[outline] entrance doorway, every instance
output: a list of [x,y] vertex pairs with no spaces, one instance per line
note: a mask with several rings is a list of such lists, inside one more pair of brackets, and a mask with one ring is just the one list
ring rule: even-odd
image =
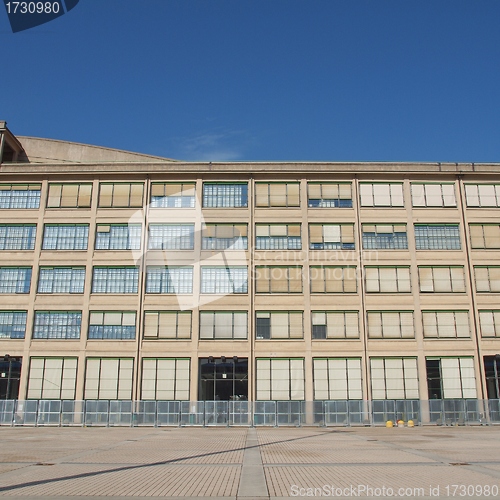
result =
[[248,358],[240,358],[236,356],[230,357],[221,356],[220,358],[211,357],[199,359],[199,401],[246,401],[248,398]]
[[22,357],[13,357],[7,354],[2,358],[0,358],[0,400],[17,400],[19,396],[19,385],[21,373],[21,367]]

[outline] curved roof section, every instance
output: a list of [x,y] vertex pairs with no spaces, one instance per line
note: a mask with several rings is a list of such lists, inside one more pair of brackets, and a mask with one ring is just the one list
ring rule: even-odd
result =
[[17,161],[33,163],[79,163],[124,162],[146,162],[164,161],[177,162],[177,160],[156,156],[97,146],[65,141],[32,137],[20,136],[15,136],[21,144],[26,154]]

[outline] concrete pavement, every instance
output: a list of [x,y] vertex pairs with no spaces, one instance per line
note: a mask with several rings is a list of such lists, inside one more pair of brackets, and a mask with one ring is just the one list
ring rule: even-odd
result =
[[253,499],[313,496],[383,498],[500,498],[500,427],[432,427],[412,428],[236,428],[18,428],[0,427],[0,498],[72,498],[85,497],[128,498],[230,498]]

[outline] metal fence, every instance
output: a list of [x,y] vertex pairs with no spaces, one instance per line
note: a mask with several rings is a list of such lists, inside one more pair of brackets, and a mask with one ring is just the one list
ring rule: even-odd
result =
[[156,426],[308,426],[372,426],[385,425],[388,420],[395,422],[402,420],[407,424],[410,419],[416,425],[500,425],[500,400],[448,399],[444,400],[376,400],[296,401],[194,401],[149,401],[95,400],[78,401],[70,400],[0,400],[0,426]]

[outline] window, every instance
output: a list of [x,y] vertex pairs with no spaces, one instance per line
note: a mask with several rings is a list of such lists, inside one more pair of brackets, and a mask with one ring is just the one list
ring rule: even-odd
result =
[[98,206],[101,208],[122,208],[143,207],[143,193],[144,187],[143,183],[100,183],[99,202]]
[[474,266],[476,287],[476,292],[496,293],[500,292],[500,266]]
[[258,183],[255,184],[256,194],[256,207],[300,207],[300,195],[299,197],[300,185],[298,182],[292,183]]
[[354,235],[354,224],[310,224],[309,227],[310,245],[310,249],[315,250],[336,250],[340,249],[347,250],[355,250]]
[[0,209],[38,209],[40,205],[41,188],[41,184],[0,184]]
[[448,183],[441,184],[439,183],[411,183],[412,203],[413,207],[456,207],[455,188],[454,184]]
[[449,293],[457,293],[466,292],[465,287],[464,266],[418,266],[420,286],[420,292]]
[[92,183],[73,184],[56,184],[50,183],[48,190],[47,208],[90,208],[91,205]]
[[28,294],[30,290],[32,267],[0,267],[0,294]]
[[426,358],[427,379],[428,387],[428,395],[429,399],[454,399],[469,398],[474,399],[477,397],[475,380],[474,363],[472,357],[462,357],[460,358]]
[[247,183],[203,183],[203,207],[208,208],[240,208],[248,206],[248,187]]
[[2,224],[0,227],[0,250],[33,250],[35,246],[36,230],[36,224],[24,224],[8,225]]
[[163,267],[147,266],[146,277],[146,293],[167,294],[191,294],[193,291],[193,267]]
[[359,400],[363,399],[362,390],[361,358],[313,358],[313,365],[314,387],[314,400],[348,400],[355,399]]
[[74,400],[75,398],[77,367],[77,358],[64,357],[54,358],[45,358],[31,357],[30,361],[29,378],[27,396],[28,399],[70,400]]
[[80,335],[82,314],[81,311],[35,311],[35,315],[33,331],[33,339],[79,339]]
[[415,224],[415,230],[416,250],[460,250],[461,248],[459,225],[457,224]]
[[413,319],[413,311],[367,311],[367,318],[368,337],[372,339],[382,338],[387,339],[394,339],[415,338]]
[[143,358],[142,362],[143,366],[141,395],[141,399],[146,400],[164,400],[189,401],[190,369],[190,359],[180,358]]
[[139,250],[141,247],[141,224],[97,224],[96,233],[95,250]]
[[200,340],[209,339],[247,339],[247,311],[236,311],[232,312],[228,311],[202,311],[200,314]]
[[88,245],[89,224],[45,224],[42,247],[43,250],[86,250]]
[[371,370],[372,400],[396,399],[419,399],[418,381],[417,362],[417,358],[370,358]]
[[365,271],[366,293],[407,293],[411,292],[410,272],[410,267],[365,267]]
[[308,185],[308,207],[313,208],[352,208],[352,190],[351,183],[316,183],[310,182]]
[[144,321],[144,340],[159,339],[191,339],[192,315],[191,311],[146,311]]
[[158,250],[194,250],[194,224],[149,224],[149,235],[148,248]]
[[202,250],[246,250],[248,247],[247,234],[248,228],[247,224],[207,224],[202,231]]
[[403,183],[359,183],[360,192],[361,206],[364,207],[404,207],[403,196]]
[[304,379],[304,358],[293,359],[287,358],[283,359],[277,358],[271,359],[256,359],[257,373],[256,390],[257,400],[304,400],[305,394],[304,388],[305,384]]
[[470,333],[468,311],[422,311],[423,327],[424,338],[470,338]]
[[302,248],[301,243],[301,231],[300,224],[270,224],[256,224],[256,250],[299,250]]
[[357,293],[357,268],[353,266],[311,266],[310,271],[311,293]]
[[483,356],[487,393],[488,399],[500,399],[500,357],[496,356]]
[[359,339],[359,324],[358,311],[312,311],[312,340],[329,339]]
[[201,293],[208,294],[229,294],[248,293],[248,274],[247,267],[217,267],[207,266],[201,268]]
[[0,311],[0,339],[24,339],[25,335],[27,318],[27,311]]
[[92,293],[110,293],[114,294],[131,293],[138,293],[138,287],[139,271],[137,267],[101,267],[95,266],[93,269]]
[[84,292],[85,278],[85,267],[40,267],[38,285],[38,293],[72,293],[81,294]]
[[484,338],[500,338],[500,310],[480,310],[479,315],[481,331],[481,336]]
[[84,400],[132,400],[133,358],[87,358],[86,363],[85,394]]
[[302,311],[256,311],[256,339],[303,339],[303,315]]
[[500,225],[496,224],[470,224],[469,227],[470,231],[471,247],[474,249],[500,249]]
[[362,224],[362,235],[363,249],[408,249],[408,245],[406,228],[406,224],[396,224],[392,225],[380,224]]
[[500,184],[465,184],[465,190],[467,207],[500,207]]
[[195,182],[191,183],[151,183],[151,208],[195,208]]
[[302,293],[302,267],[298,266],[294,267],[277,266],[273,267],[263,266],[256,266],[256,293]]
[[88,339],[96,339],[131,340],[135,339],[136,329],[136,312],[108,311],[91,311],[90,314],[88,335]]

